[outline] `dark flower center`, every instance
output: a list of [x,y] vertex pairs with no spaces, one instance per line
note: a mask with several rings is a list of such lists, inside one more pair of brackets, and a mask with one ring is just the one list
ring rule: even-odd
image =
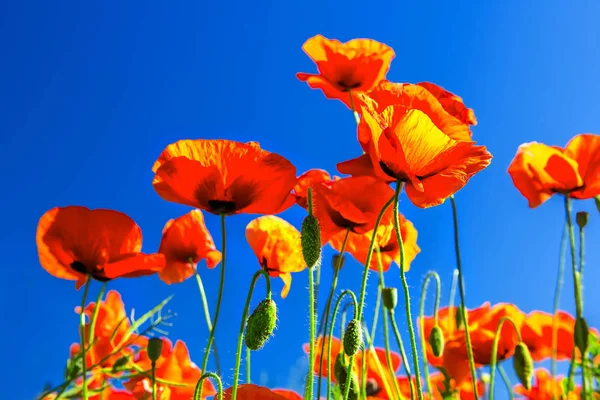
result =
[[89,267],[81,261],[75,261],[70,264],[71,268],[77,272],[88,275],[88,274],[98,281],[103,282],[111,280],[107,278],[97,268]]
[[263,257],[261,261],[261,265],[263,269],[264,270],[268,272],[277,272],[277,270],[268,266],[268,259],[267,261],[266,257]]
[[366,392],[367,396],[376,396],[381,390],[376,380],[372,378],[368,378],[366,384]]
[[380,161],[379,164],[384,173],[391,177],[395,179],[397,179],[394,172],[382,161]]
[[212,212],[216,214],[229,214],[236,210],[236,203],[232,201],[210,200],[209,199],[208,204]]
[[361,82],[353,82],[351,79],[346,78],[338,80],[337,85],[345,92],[350,90],[355,89],[361,86]]

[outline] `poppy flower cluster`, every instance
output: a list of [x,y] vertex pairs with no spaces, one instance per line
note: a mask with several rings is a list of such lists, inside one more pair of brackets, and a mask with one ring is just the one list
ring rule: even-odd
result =
[[[65,382],[41,394],[42,399],[74,398],[111,400],[136,399],[186,400],[218,396],[227,399],[311,399],[322,396],[321,379],[328,380],[325,398],[398,399],[475,399],[493,395],[494,373],[498,365],[511,357],[519,382],[508,390],[531,399],[567,398],[591,395],[599,387],[591,376],[600,356],[597,331],[587,326],[580,297],[575,315],[557,309],[552,315],[542,311],[522,312],[514,303],[486,304],[474,309],[451,305],[415,320],[419,332],[414,331],[407,284],[403,287],[413,361],[408,360],[396,322],[397,289],[384,286],[384,274],[400,273],[402,280],[420,251],[416,226],[397,208],[401,189],[416,208],[439,206],[451,199],[456,223],[455,194],[490,164],[492,157],[487,148],[474,142],[472,129],[477,123],[474,111],[460,97],[431,82],[410,83],[389,81],[386,77],[396,53],[390,46],[371,39],[354,39],[344,43],[318,35],[306,41],[302,49],[315,62],[318,73],[297,73],[297,79],[353,110],[357,123],[355,137],[363,152],[350,160],[337,160],[338,177],[316,167],[299,174],[291,160],[262,148],[257,142],[244,143],[223,139],[182,139],[166,146],[152,166],[154,191],[164,200],[191,207],[191,211],[166,222],[157,251],[143,253],[141,228],[128,216],[120,211],[72,206],[52,208],[39,219],[36,241],[41,266],[52,276],[75,282],[76,290],[85,287],[80,315],[80,342],[72,344]],[[272,334],[277,310],[270,290],[272,277],[282,279],[281,300],[291,292],[293,274],[313,273],[322,263],[308,262],[306,254],[319,254],[327,244],[337,252],[331,288],[315,334],[314,312],[310,311],[311,327],[304,349],[311,361],[304,395],[288,389],[274,389],[238,382],[242,341],[240,337],[233,384],[223,391],[220,374],[207,370],[225,282],[226,244],[225,220],[240,214],[257,215],[246,225],[245,238],[257,261],[249,263],[257,271],[250,286],[249,299],[258,276],[267,279],[267,297],[247,320],[249,300],[243,314],[242,329],[257,351]],[[196,276],[202,292],[203,263],[210,269],[220,267],[222,276],[213,319],[207,314],[209,338],[201,365],[193,362],[185,342],[156,338],[158,324],[165,322],[161,305],[136,321],[129,320],[120,294],[112,289],[96,302],[85,303],[91,281],[102,282],[101,294],[111,280],[154,275],[170,286]],[[555,194],[567,198],[568,223],[572,225],[569,199],[591,199],[600,197],[600,135],[578,135],[563,148],[533,142],[522,145],[507,171],[531,207],[537,207]],[[332,335],[337,312],[330,313],[345,254],[364,266],[360,297],[348,289],[339,296],[335,310],[345,294],[354,300],[354,318],[337,338]],[[379,274],[377,307],[369,336],[367,315],[363,311],[368,270]],[[546,360],[569,362],[584,372],[581,384],[533,366]],[[302,231],[278,214],[297,206],[318,222]],[[222,249],[218,249],[204,222],[206,213],[221,219]],[[375,347],[372,342],[379,312],[383,312],[385,347]],[[310,308],[323,304],[309,284]],[[391,350],[388,323],[392,328],[398,347]],[[422,340],[422,357],[418,354],[416,335]],[[154,320],[147,330],[140,332],[141,323]],[[480,372],[491,367],[490,380]],[[578,214],[577,221],[581,230],[586,225]]]

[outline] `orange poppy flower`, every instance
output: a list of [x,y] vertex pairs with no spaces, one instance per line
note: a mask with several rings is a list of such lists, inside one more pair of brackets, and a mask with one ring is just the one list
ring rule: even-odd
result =
[[[370,177],[350,177],[327,182],[323,182],[313,186],[314,194],[314,214],[319,221],[321,228],[321,235],[322,243],[326,244],[332,236],[340,232],[344,232],[349,228],[351,232],[361,234],[374,229],[376,220],[383,207],[393,196],[394,192],[387,184]],[[387,224],[392,216],[391,207],[389,207],[381,223]],[[369,193],[369,196],[364,196],[364,193]]]
[[295,195],[297,204],[301,206],[302,208],[307,209],[308,206],[307,201],[307,196],[308,188],[316,184],[323,182],[328,182],[332,180],[329,173],[324,170],[318,169],[312,169],[307,171],[298,177],[296,185],[294,188],[293,193]]
[[369,144],[365,154],[355,159],[338,164],[338,171],[356,176],[373,176],[385,182],[401,181],[406,183],[406,191],[409,198],[416,206],[423,208],[439,205],[465,185],[472,176],[489,165],[492,156],[484,146],[477,146],[471,141],[456,140],[440,129],[427,114],[416,108],[408,108],[402,105],[390,105],[382,113],[378,113],[372,106],[363,105],[359,130],[363,131],[363,142]]
[[[393,387],[392,379],[394,379],[394,374],[399,368],[401,364],[401,358],[399,354],[391,352],[391,358],[393,371],[389,371],[387,365],[387,361],[385,349],[376,347],[375,352],[377,357],[375,358],[371,352],[367,352],[366,368],[367,374],[367,382],[370,389],[369,396],[387,398],[387,394],[384,389],[385,387],[383,379],[386,379],[388,386]],[[328,368],[331,368],[331,376],[332,382],[336,383],[334,372],[335,359],[338,353],[344,350],[341,342],[338,338],[332,337],[331,351],[332,359],[328,360],[328,337],[321,336],[316,340],[315,349],[315,361],[313,367],[314,374],[318,376],[319,372],[319,365],[321,362],[321,375],[326,378],[328,374]],[[353,367],[353,371],[357,373],[360,382],[362,378],[362,351],[360,351],[354,356]],[[309,350],[309,345],[304,343],[303,348],[304,352],[308,354]],[[384,373],[389,374],[383,377],[378,367],[378,362],[382,368]],[[324,354],[321,354],[322,340],[325,340]]]
[[216,249],[213,239],[205,224],[203,215],[200,210],[193,210],[177,219],[170,219],[165,225],[159,249],[159,253],[164,255],[166,259],[166,266],[158,275],[161,280],[168,284],[182,282],[196,273],[196,264],[206,258],[207,267],[213,269],[221,260],[221,252]]
[[[521,329],[522,340],[528,347],[534,361],[539,362],[548,359],[552,356],[552,332],[553,318],[552,314],[547,313],[540,311],[532,311],[527,317]],[[575,319],[572,315],[560,310],[557,314],[558,319],[557,328],[557,349],[556,356],[557,360],[567,360],[571,359],[574,346],[574,340],[573,335],[575,323]],[[598,335],[595,329],[590,328],[590,333]],[[576,357],[580,358],[580,353],[576,347]]]
[[303,398],[301,395],[294,391],[286,389],[273,389],[272,392],[281,396],[289,400],[303,400]]
[[[377,231],[376,244],[380,250],[383,271],[387,271],[393,261],[399,265],[400,253],[397,239],[392,221],[389,221],[389,223],[379,227]],[[405,271],[410,270],[410,265],[420,251],[417,241],[418,234],[412,223],[399,213],[400,228],[405,254]],[[364,265],[366,261],[371,240],[374,231],[372,230],[363,234],[350,233],[347,240],[345,251],[352,255],[357,261]],[[332,247],[339,252],[342,246],[346,233],[340,232],[332,237],[329,242]],[[374,252],[369,268],[374,271],[379,271],[379,266],[376,252]]]
[[303,257],[301,245],[300,232],[291,224],[277,216],[262,216],[251,221],[246,228],[246,238],[258,260],[261,267],[273,277],[280,277],[284,283],[284,287],[281,293],[281,297],[285,298],[289,292],[291,286],[292,272],[301,272],[307,267]]
[[296,169],[289,161],[281,156],[261,149],[258,143],[252,142],[246,144],[228,140],[181,140],[166,147],[152,168],[155,173],[153,185],[157,193],[166,200],[202,209],[211,213],[229,215],[241,213],[258,214],[276,214],[294,205],[295,199],[290,193],[296,183]]
[[385,76],[395,55],[392,48],[382,43],[369,39],[354,39],[344,43],[334,39],[330,40],[321,35],[317,35],[304,42],[303,51],[316,63],[319,74],[300,73],[296,75],[299,80],[304,81],[313,89],[321,89],[326,97],[332,99],[339,99],[351,109],[350,93],[368,92],[376,86]]
[[551,400],[555,397],[562,400],[575,400],[580,398],[581,388],[579,387],[569,393],[568,397],[564,396],[562,388],[562,381],[563,377],[556,377],[553,381],[550,373],[545,369],[535,369],[533,383],[531,389],[528,390],[520,384],[514,385],[514,391],[518,394],[524,396],[523,399],[538,400]]
[[39,221],[36,234],[36,239],[39,258],[43,268],[52,275],[59,278],[76,281],[76,288],[79,289],[85,282],[88,275],[97,280],[105,282],[120,277],[135,277],[152,274],[161,270],[165,265],[164,256],[155,254],[149,255],[140,253],[142,245],[142,236],[141,229],[130,217],[117,211],[101,209],[92,210],[81,206],[55,207],[46,212]]
[[135,400],[139,399],[131,393],[127,391],[122,390],[118,390],[110,386],[108,386],[100,392],[93,395],[89,396],[89,400]]
[[[105,300],[100,302],[95,326],[93,344],[86,352],[86,365],[88,369],[97,364],[102,368],[108,368],[113,366],[116,361],[123,357],[131,357],[135,354],[134,346],[139,348],[147,346],[147,338],[134,334],[128,335],[131,325],[120,295],[117,291],[111,290],[106,295]],[[90,322],[96,306],[96,302],[91,302],[85,308],[84,312],[87,318]],[[70,352],[72,358],[80,353],[81,347],[79,343],[75,343],[71,345]],[[91,323],[88,322],[85,328],[85,333],[86,345]],[[81,307],[76,307],[75,312],[79,314],[81,311]]]
[[[237,387],[236,399],[241,400],[284,400],[287,398],[282,395],[275,392],[265,387],[260,386],[253,384],[242,384]],[[231,400],[232,396],[232,388],[227,388],[223,393],[223,400]]]
[[436,97],[444,109],[453,116],[462,122],[468,125],[476,125],[477,121],[473,110],[466,107],[461,97],[458,96],[450,92],[439,86],[429,82],[422,82],[417,84],[418,85],[426,89]]
[[525,143],[520,146],[508,169],[515,186],[528,201],[529,207],[534,208],[540,205],[550,198],[554,193],[561,193],[576,199],[590,199],[600,194],[600,136],[593,134],[580,134],[571,139],[564,149],[557,146],[549,146],[535,142]]
[[[166,400],[188,400],[193,397],[195,387],[202,374],[201,370],[190,360],[189,352],[184,342],[178,340],[173,348],[171,341],[167,339],[163,339],[163,344],[161,356],[156,362],[156,378],[162,380],[177,383],[178,387],[160,383],[157,384],[158,398]],[[131,391],[138,398],[143,398],[152,392],[152,385],[150,379],[144,376],[137,376],[124,383],[125,388]],[[151,370],[151,361],[148,356],[146,350],[142,350],[136,358],[136,364],[145,371]],[[209,379],[203,381],[203,397],[214,396],[216,392],[215,388]],[[181,384],[185,384],[186,386],[178,386]]]
[[[437,372],[430,374],[430,382],[432,386],[429,391],[429,394],[424,393],[424,399],[428,399],[444,400],[442,393],[447,391],[457,393],[458,392],[460,400],[476,400],[478,399],[474,396],[472,382],[470,378],[457,385],[456,381],[452,379],[447,383],[445,376],[440,372]],[[397,381],[402,395],[409,399],[411,394],[409,381],[406,376],[398,376]],[[484,393],[485,389],[484,383],[478,380],[477,385],[479,394]],[[413,387],[416,387],[416,378],[412,376]],[[450,388],[446,388],[446,384],[450,384]]]

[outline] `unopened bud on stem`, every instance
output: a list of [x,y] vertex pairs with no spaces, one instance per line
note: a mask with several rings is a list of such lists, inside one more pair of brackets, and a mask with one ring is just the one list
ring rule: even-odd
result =
[[259,303],[253,312],[248,318],[246,326],[245,345],[251,350],[257,350],[261,349],[272,335],[276,327],[277,317],[277,310],[276,303],[271,299],[265,299]]

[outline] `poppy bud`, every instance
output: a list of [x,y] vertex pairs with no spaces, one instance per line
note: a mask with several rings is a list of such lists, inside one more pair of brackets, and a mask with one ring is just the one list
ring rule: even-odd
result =
[[[348,366],[346,362],[346,356],[344,352],[339,352],[336,358],[334,366],[334,375],[339,385],[342,394],[345,393],[346,383],[347,380]],[[359,392],[360,388],[357,374],[353,370],[351,373],[349,394],[347,399],[354,400],[358,400],[359,396]]]
[[600,195],[594,198],[595,204],[598,211],[599,213],[600,211]]
[[526,391],[531,389],[531,384],[533,373],[533,362],[528,348],[523,342],[519,342],[521,343],[517,344],[513,358],[513,366],[516,373],[521,383],[525,387]]
[[252,350],[260,350],[272,335],[275,329],[277,320],[277,310],[276,303],[271,299],[265,299],[259,303],[253,312],[248,318],[246,326],[245,345]]
[[576,222],[580,229],[582,229],[587,225],[588,221],[588,213],[584,211],[582,211],[576,213]]
[[83,365],[82,360],[81,354],[77,354],[72,358],[67,360],[67,364],[65,370],[65,377],[68,381],[79,375],[82,370]]
[[332,263],[334,270],[341,270],[343,266],[345,261],[345,257],[341,254],[334,254],[332,261]]
[[113,363],[112,368],[112,372],[115,373],[121,371],[125,366],[126,368],[129,361],[129,357],[127,356],[122,356]]
[[443,332],[439,326],[435,325],[430,332],[428,340],[432,348],[432,352],[435,357],[439,357],[442,355],[444,348],[444,344],[445,344]]
[[583,355],[588,347],[589,334],[589,330],[587,322],[582,316],[576,319],[574,330],[574,342],[576,346]]
[[463,327],[464,323],[462,312],[462,305],[456,308],[455,317],[456,329],[460,329]]
[[398,296],[397,289],[394,287],[387,287],[382,289],[382,297],[383,303],[385,308],[389,310],[394,310],[397,304],[398,300]]
[[307,215],[302,222],[301,231],[301,244],[303,256],[308,268],[312,268],[320,262],[321,254],[321,239],[320,226],[317,218],[313,215]]
[[352,356],[356,354],[362,346],[363,342],[361,326],[358,320],[352,318],[349,322],[344,333],[343,342],[345,355]]
[[147,351],[147,353],[149,358],[152,362],[156,362],[160,357],[162,353],[163,342],[162,339],[158,338],[150,338],[148,342]]

